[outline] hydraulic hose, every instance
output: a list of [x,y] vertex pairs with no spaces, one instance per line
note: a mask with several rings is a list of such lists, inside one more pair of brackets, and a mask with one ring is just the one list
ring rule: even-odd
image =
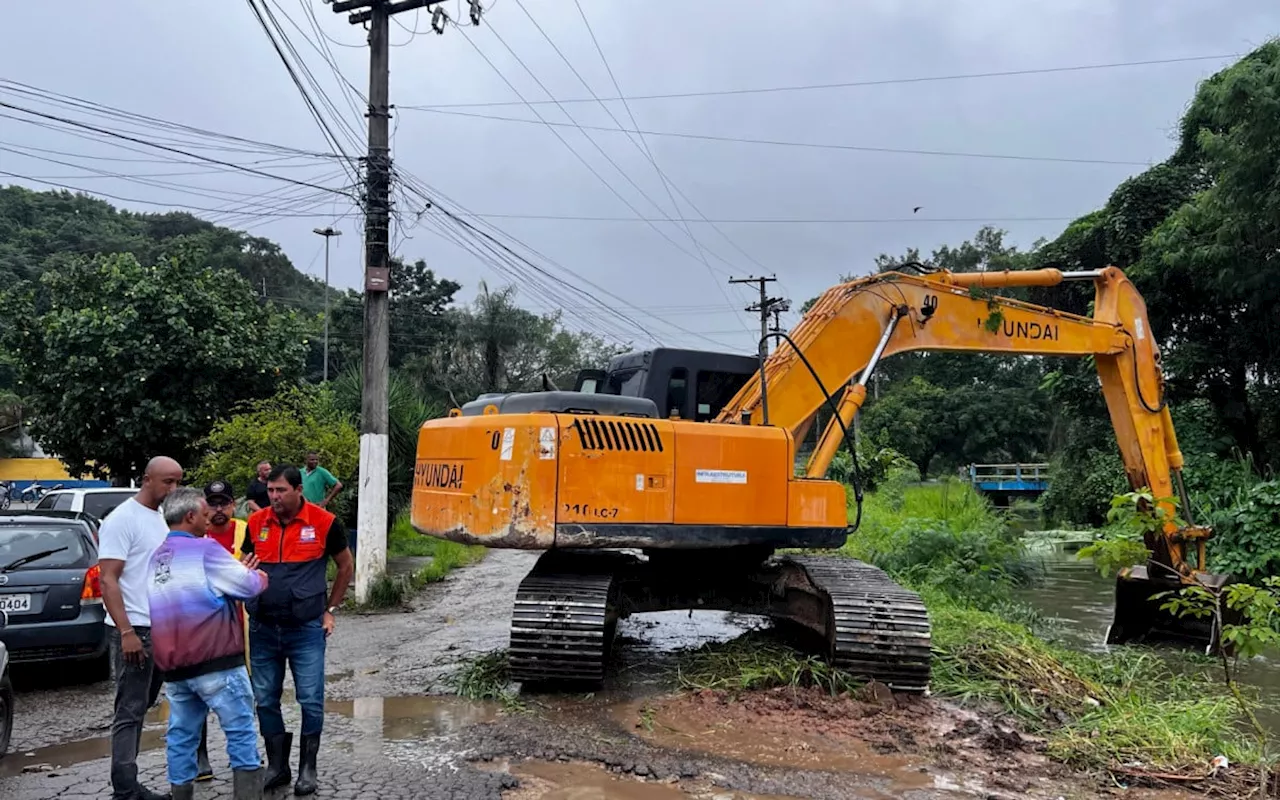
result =
[[[856,509],[855,519],[852,525],[847,527],[849,534],[858,531],[862,516],[864,492],[860,466],[856,449],[856,444],[848,428],[841,418],[835,400],[825,386],[817,372],[804,354],[787,333],[775,330],[761,337],[759,351],[763,353],[765,345],[769,339],[780,339],[789,344],[811,375],[816,383],[842,432],[844,442],[851,456],[853,469],[853,485]],[[762,419],[764,425],[768,426],[767,385],[764,372],[764,362],[762,358],[760,371]]]

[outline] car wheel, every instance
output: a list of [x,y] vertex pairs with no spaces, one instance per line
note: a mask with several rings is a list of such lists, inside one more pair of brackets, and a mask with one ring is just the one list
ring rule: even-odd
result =
[[4,758],[7,753],[13,727],[13,693],[12,686],[9,676],[5,675],[0,681],[0,761]]

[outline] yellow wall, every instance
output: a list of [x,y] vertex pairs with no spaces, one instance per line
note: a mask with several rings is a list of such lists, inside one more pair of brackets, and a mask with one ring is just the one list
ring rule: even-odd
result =
[[56,459],[46,458],[18,458],[14,459],[0,459],[0,480],[28,481],[32,480],[47,481],[61,481],[74,479],[65,469],[61,462]]

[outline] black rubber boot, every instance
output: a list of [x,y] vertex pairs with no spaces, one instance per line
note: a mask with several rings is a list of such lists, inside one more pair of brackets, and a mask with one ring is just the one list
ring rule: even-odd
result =
[[264,771],[260,768],[252,770],[235,770],[233,774],[233,800],[261,800],[263,796],[262,779]]
[[180,785],[170,784],[170,797],[174,800],[193,800],[194,796],[194,783],[190,783]]
[[266,741],[266,750],[268,761],[267,769],[263,777],[264,782],[263,788],[267,791],[287,785],[292,779],[292,774],[289,762],[291,753],[292,733],[283,733],[272,737]]
[[301,736],[299,763],[299,776],[294,788],[295,795],[309,795],[315,793],[317,785],[316,763],[320,741],[320,733],[315,734],[305,734]]
[[[152,791],[140,785],[139,784],[133,797],[137,800],[171,800],[179,795],[172,794],[173,788],[182,788],[171,785],[171,793],[160,793]],[[186,787],[191,788],[192,784],[187,784]],[[191,798],[190,793],[185,798]]]
[[198,746],[197,755],[197,773],[196,782],[208,781],[213,779],[213,772],[209,762],[207,745],[208,721],[207,716],[202,724],[200,741]]

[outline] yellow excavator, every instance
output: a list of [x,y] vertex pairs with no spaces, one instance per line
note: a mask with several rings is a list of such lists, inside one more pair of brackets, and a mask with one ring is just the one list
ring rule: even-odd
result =
[[[768,358],[662,348],[615,357],[607,369],[580,372],[574,390],[485,395],[423,425],[419,433],[412,506],[412,524],[421,533],[467,544],[545,551],[516,590],[508,656],[513,679],[525,682],[603,682],[617,620],[633,614],[674,609],[710,609],[763,615],[808,634],[815,650],[849,673],[907,693],[927,690],[930,674],[930,622],[921,598],[873,566],[844,557],[779,553],[840,548],[861,519],[862,489],[855,479],[852,527],[845,485],[823,477],[842,444],[856,457],[850,427],[866,396],[866,385],[882,357],[905,351],[958,351],[1093,358],[1130,485],[1162,498],[1185,497],[1182,462],[1167,404],[1160,360],[1142,297],[1119,268],[1070,273],[1054,269],[954,273],[916,264],[838,285],[825,292],[790,333],[775,333],[779,346]],[[1147,539],[1150,560],[1121,574],[1109,643],[1165,638],[1202,640],[1215,634],[1163,614],[1153,594],[1194,581],[1220,585],[1226,578],[1204,572],[1207,528],[1170,526]],[[1046,308],[992,293],[1003,287],[1050,287],[1065,281],[1092,281],[1096,289],[1092,318]],[[802,466],[797,449],[823,408],[829,421]]]

